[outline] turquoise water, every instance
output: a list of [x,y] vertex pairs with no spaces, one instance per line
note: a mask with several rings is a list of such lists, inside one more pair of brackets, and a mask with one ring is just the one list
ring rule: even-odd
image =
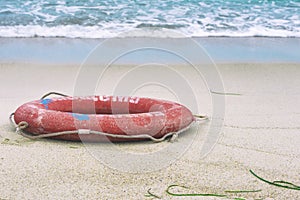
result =
[[108,38],[120,36],[123,32],[132,31],[124,37],[132,37],[141,36],[140,30],[143,30],[142,36],[160,37],[178,37],[174,35],[165,33],[165,30],[172,30],[177,31],[185,37],[221,36],[238,37],[253,36],[276,37],[300,37],[300,0],[204,0],[200,1],[196,0],[168,0],[164,1],[154,0],[137,0],[133,1],[115,0],[12,0],[0,0],[0,37],[57,37],[80,38]]

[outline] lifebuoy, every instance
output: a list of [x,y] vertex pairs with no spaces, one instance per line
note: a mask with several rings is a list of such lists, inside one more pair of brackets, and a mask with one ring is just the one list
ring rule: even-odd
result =
[[[159,138],[171,132],[177,132],[189,126],[195,119],[190,110],[181,104],[169,101],[150,98],[146,98],[119,96],[90,96],[86,97],[63,97],[49,98],[28,102],[19,107],[14,114],[14,120],[17,124],[24,121],[29,125],[25,130],[35,135],[43,134],[47,134],[64,131],[85,130],[90,130],[118,135],[119,136],[126,135],[135,136],[133,135],[148,134],[155,138]],[[66,134],[53,137],[53,138],[66,140],[96,142],[111,140],[109,141],[122,141],[131,140],[127,138],[109,137],[96,134]]]

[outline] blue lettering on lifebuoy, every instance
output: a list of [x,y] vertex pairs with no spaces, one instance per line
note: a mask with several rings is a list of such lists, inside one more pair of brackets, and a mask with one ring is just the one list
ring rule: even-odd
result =
[[52,102],[52,99],[43,99],[39,102],[44,105],[45,109],[48,109],[48,107],[49,109],[48,104]]
[[89,116],[85,114],[72,113],[72,116],[76,119],[81,121],[85,120],[89,120]]

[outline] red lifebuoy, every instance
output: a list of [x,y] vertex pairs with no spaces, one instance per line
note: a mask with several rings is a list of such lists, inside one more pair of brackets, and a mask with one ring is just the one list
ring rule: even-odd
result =
[[[131,135],[148,134],[155,138],[159,138],[170,132],[176,132],[189,126],[195,119],[190,110],[184,106],[174,102],[150,98],[129,97],[117,96],[90,96],[88,97],[66,97],[50,98],[29,102],[24,104],[17,109],[14,115],[14,119],[17,124],[23,121],[27,122],[28,126],[25,130],[35,135],[66,131],[85,129],[118,135]],[[67,140],[78,141],[82,140],[91,142],[108,141],[106,136],[94,134],[84,134],[79,136],[78,134],[69,134],[52,137],[52,138]],[[130,139],[118,138],[108,138],[111,141],[123,141]]]

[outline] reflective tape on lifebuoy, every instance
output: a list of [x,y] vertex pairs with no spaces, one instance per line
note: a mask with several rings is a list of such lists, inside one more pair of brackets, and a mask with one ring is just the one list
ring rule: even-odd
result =
[[[118,135],[135,135],[148,134],[155,138],[159,138],[170,132],[177,132],[189,126],[195,119],[190,110],[181,104],[169,101],[150,98],[146,98],[119,96],[89,96],[87,97],[68,97],[50,98],[29,102],[24,104],[17,109],[14,115],[14,119],[17,124],[23,121],[27,122],[28,126],[25,130],[35,135],[52,133],[65,131],[84,130],[90,130]],[[106,136],[94,134],[67,134],[53,137],[57,139],[77,141],[83,140],[91,142],[108,141]],[[108,137],[109,141],[124,141],[129,139]]]

